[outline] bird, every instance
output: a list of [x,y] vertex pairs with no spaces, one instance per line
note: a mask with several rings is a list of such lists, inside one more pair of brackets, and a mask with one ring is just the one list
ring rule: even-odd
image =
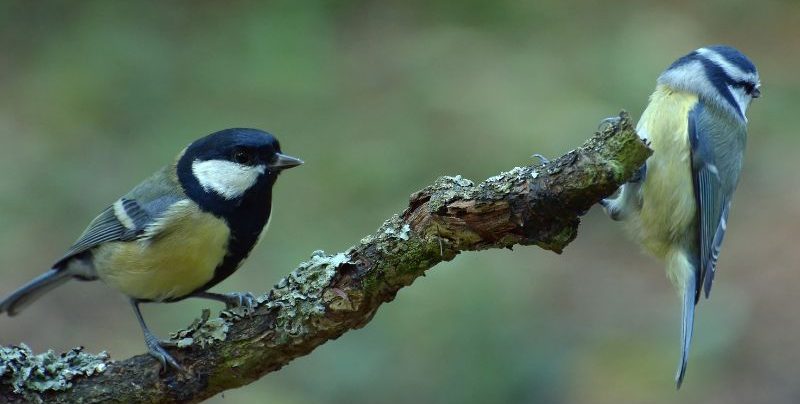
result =
[[254,305],[253,294],[236,292],[225,294],[208,292],[209,289],[228,277],[240,267],[267,228],[270,220],[273,187],[281,171],[304,164],[302,160],[282,153],[278,140],[273,135],[257,129],[231,128],[213,133],[192,142],[179,153],[172,163],[164,166],[102,211],[50,269],[15,291],[0,302],[0,314],[15,315],[42,295],[72,279],[83,281],[99,280],[127,296],[142,330],[149,354],[159,361],[163,372],[169,366],[179,370],[183,369],[164,348],[162,342],[150,331],[143,318],[138,305],[149,302],[174,302],[190,297],[206,298],[224,302],[228,308]]
[[747,135],[747,110],[753,100],[761,96],[761,84],[758,71],[752,61],[740,51],[728,45],[714,45],[697,49],[677,59],[659,75],[653,92],[636,128],[637,134],[652,148],[652,154],[629,182],[622,185],[616,196],[600,202],[606,213],[614,220],[625,222],[629,234],[651,254],[665,261],[668,278],[677,290],[682,302],[681,337],[681,354],[675,380],[678,390],[684,381],[693,333],[695,309],[703,290],[707,299],[715,276],[716,267],[726,229],[733,196],[741,172]]

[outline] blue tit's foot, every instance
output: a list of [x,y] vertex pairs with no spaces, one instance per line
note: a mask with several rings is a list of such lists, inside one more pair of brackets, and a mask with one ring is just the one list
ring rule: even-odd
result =
[[535,153],[531,156],[532,158],[534,157],[538,158],[540,161],[541,165],[546,165],[550,163],[551,161],[547,158],[541,154],[537,153]]
[[598,127],[598,131],[602,133],[608,131],[612,131],[616,129],[620,124],[622,120],[618,115],[613,117],[609,117],[604,119],[599,123]]
[[222,293],[202,292],[198,292],[191,295],[193,297],[209,299],[219,301],[225,303],[226,307],[228,310],[240,307],[244,307],[246,309],[253,309],[257,304],[255,296],[251,293],[247,292],[236,292],[221,294]]
[[160,362],[161,368],[161,374],[167,371],[167,365],[181,372],[185,372],[185,369],[179,365],[171,355],[163,348],[162,343],[156,336],[148,332],[145,335],[145,342],[148,349],[148,353]]
[[628,182],[637,184],[642,182],[645,180],[647,172],[647,165],[645,164],[638,169],[634,172],[631,178]]
[[603,209],[610,218],[615,221],[619,221],[624,219],[622,209],[616,202],[616,198],[606,198],[599,202]]

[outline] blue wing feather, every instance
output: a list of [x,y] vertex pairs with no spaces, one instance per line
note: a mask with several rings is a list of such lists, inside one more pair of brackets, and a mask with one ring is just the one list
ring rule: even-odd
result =
[[689,114],[689,133],[692,156],[692,168],[694,183],[694,188],[698,211],[698,230],[699,247],[697,252],[699,265],[695,274],[695,304],[698,300],[703,289],[707,297],[709,295],[720,250],[726,228],[726,220],[730,204],[730,194],[724,190],[723,182],[716,164],[712,135],[702,116],[705,112],[703,104],[699,102]]

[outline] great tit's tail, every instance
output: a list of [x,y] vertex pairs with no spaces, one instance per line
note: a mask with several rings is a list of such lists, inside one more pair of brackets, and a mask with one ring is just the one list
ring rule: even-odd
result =
[[681,356],[679,366],[676,375],[676,388],[680,389],[686,372],[688,357],[693,334],[693,327],[695,310],[696,280],[696,276],[689,276],[685,283],[682,293],[682,311],[681,344]]
[[0,302],[0,314],[5,312],[10,316],[14,316],[31,303],[46,293],[69,280],[73,276],[68,271],[59,269],[52,269],[35,278]]

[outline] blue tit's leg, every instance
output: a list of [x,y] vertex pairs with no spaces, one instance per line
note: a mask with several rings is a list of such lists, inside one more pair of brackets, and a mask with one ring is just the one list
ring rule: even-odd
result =
[[646,176],[646,165],[643,165],[640,169],[636,171],[630,181],[624,184],[620,188],[619,195],[615,198],[611,198],[603,199],[600,204],[611,219],[616,221],[623,220],[629,217],[631,213],[638,211],[642,208],[641,186]]
[[[646,164],[634,173],[632,178],[625,184],[621,186],[617,197],[613,198],[608,198],[600,201],[600,205],[604,208],[605,212],[615,221],[624,220],[632,213],[641,209],[642,205],[641,186],[645,179],[647,169]],[[603,132],[611,131],[616,129],[622,121],[620,117],[616,116],[603,119],[598,126],[598,131]],[[647,143],[647,139],[643,140]]]
[[616,129],[620,124],[622,120],[620,116],[614,116],[612,117],[608,117],[602,120],[598,125],[598,131],[601,132],[612,131]]
[[203,298],[219,301],[225,303],[227,309],[231,309],[243,306],[247,308],[253,308],[256,304],[256,300],[254,295],[248,292],[235,292],[223,294],[208,292],[196,292],[190,296],[192,297]]
[[168,364],[172,367],[180,371],[185,371],[163,348],[159,340],[149,329],[145,323],[139,308],[139,302],[131,298],[131,303],[144,335],[145,342],[148,349],[148,353],[159,361],[161,365],[161,370],[163,373],[166,369]]
[[620,189],[618,196],[615,198],[609,198],[601,200],[600,204],[611,219],[615,221],[621,221],[627,219],[633,211],[639,207],[635,202],[637,193],[639,194],[640,184],[626,183]]
[[551,161],[547,158],[541,154],[537,153],[535,153],[530,157],[535,157],[539,159],[540,161],[540,165],[546,165],[550,163]]

